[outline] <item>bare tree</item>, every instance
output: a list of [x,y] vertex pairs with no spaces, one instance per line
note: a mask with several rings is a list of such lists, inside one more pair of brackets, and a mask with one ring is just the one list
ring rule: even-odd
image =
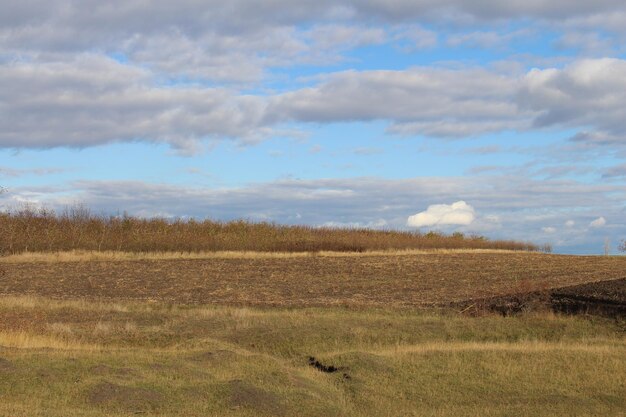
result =
[[[4,268],[0,265],[0,276],[2,276],[6,274],[6,272]],[[6,192],[7,191],[5,187],[0,186],[0,195]],[[3,256],[3,253],[0,249],[0,256]]]

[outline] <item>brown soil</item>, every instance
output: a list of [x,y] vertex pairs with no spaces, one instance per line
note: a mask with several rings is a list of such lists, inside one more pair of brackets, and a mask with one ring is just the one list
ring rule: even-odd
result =
[[259,306],[421,306],[524,293],[604,280],[623,278],[626,273],[626,257],[564,256],[529,253],[450,253],[438,254],[331,257],[312,256],[308,257],[261,259],[197,259],[75,262],[62,263],[29,262],[5,264],[6,274],[0,277],[0,295],[35,295],[60,298],[118,299],[154,300],[184,303],[204,303]]
[[119,408],[134,412],[148,411],[157,409],[163,398],[161,394],[153,390],[142,388],[129,387],[107,382],[102,382],[91,388],[88,393],[88,400],[91,405]]
[[557,311],[569,313],[585,313],[600,314],[609,316],[626,317],[626,278],[623,279],[599,282],[566,287],[557,289],[551,292],[551,301],[553,308]]
[[236,408],[243,407],[265,414],[276,416],[281,416],[286,415],[285,408],[281,403],[281,399],[278,395],[259,388],[247,382],[240,380],[234,380],[229,382],[230,396],[231,407]]
[[15,366],[9,361],[3,358],[0,358],[0,372],[6,372],[11,371],[15,369]]
[[491,297],[480,299],[467,300],[460,303],[451,303],[452,306],[467,314],[473,315],[485,312],[497,312],[505,316],[533,310],[551,310],[556,312],[572,314],[593,314],[611,317],[626,317],[626,278],[604,281],[564,287],[541,291],[532,291],[510,295]]

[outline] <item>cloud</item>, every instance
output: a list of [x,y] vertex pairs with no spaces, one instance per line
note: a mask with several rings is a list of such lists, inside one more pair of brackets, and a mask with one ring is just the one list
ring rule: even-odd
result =
[[235,89],[190,83],[166,84],[150,69],[126,63],[95,53],[75,55],[71,60],[47,61],[15,61],[0,63],[0,147],[15,148],[88,147],[105,143],[139,141],[168,144],[182,153],[195,153],[208,141],[231,139],[243,144],[255,143],[270,137],[292,137],[300,133],[290,124],[387,121],[388,133],[400,135],[420,135],[443,138],[464,138],[492,132],[517,130],[522,132],[550,128],[582,129],[571,140],[578,145],[623,148],[626,120],[626,61],[618,59],[592,59],[577,61],[563,68],[535,69],[522,76],[478,68],[419,67],[403,70],[342,71],[324,76],[313,86],[274,94],[244,94]]
[[613,178],[626,177],[626,164],[622,164],[620,165],[611,167],[605,170],[605,171],[602,175],[603,178]]
[[[595,134],[607,138],[618,134],[622,139],[626,121],[626,108],[622,105],[626,99],[626,60],[610,58],[601,59],[586,59],[575,62],[562,69],[551,68],[542,70],[538,69],[531,70],[524,78],[524,83],[518,97],[520,107],[539,113],[534,120],[535,127],[559,126],[564,127],[578,127],[593,126],[599,131]],[[592,137],[577,137],[578,141],[597,140],[598,136],[594,138],[592,133]]]
[[626,60],[604,58],[579,60],[563,68],[534,69],[521,76],[474,68],[449,69],[421,67],[398,71],[347,71],[328,75],[317,85],[285,93],[271,98],[268,108],[268,117],[283,121],[321,123],[385,120],[389,122],[388,132],[401,135],[421,135],[446,138],[460,138],[500,131],[529,131],[553,128],[582,129],[571,141],[589,145],[604,145],[619,147],[625,144],[623,133],[626,129],[626,108],[622,105],[626,100]]
[[589,226],[593,228],[597,228],[602,227],[606,225],[606,221],[604,217],[598,217],[598,218],[594,220],[589,223]]
[[11,177],[15,178],[19,177],[32,175],[39,176],[44,176],[56,174],[61,173],[68,171],[67,169],[63,168],[38,168],[22,169],[6,167],[0,167],[0,177]]
[[554,234],[557,230],[556,228],[551,226],[546,226],[548,227],[543,227],[541,228],[542,232],[546,233],[547,234]]
[[483,48],[498,48],[506,46],[513,40],[517,38],[523,37],[527,38],[533,34],[530,30],[525,29],[504,33],[493,31],[476,31],[451,35],[447,39],[447,44],[452,47],[465,46]]
[[575,221],[571,220],[568,220],[564,223],[566,227],[570,228],[574,226],[575,225]]
[[386,120],[391,122],[390,132],[400,134],[419,134],[444,137],[463,137],[486,132],[529,127],[532,121],[531,114],[520,112],[513,100],[518,87],[518,80],[481,69],[464,69],[428,68],[423,67],[400,71],[346,71],[329,75],[318,85],[282,94],[272,98],[268,108],[268,114],[278,120],[319,123]]
[[443,204],[431,205],[424,211],[408,217],[407,221],[407,225],[411,227],[418,227],[444,225],[469,225],[476,219],[474,208],[463,201],[459,201],[449,205]]
[[604,37],[594,31],[566,31],[555,43],[555,47],[562,49],[573,49],[582,52],[587,56],[592,56],[599,57],[608,56],[614,53],[613,40],[609,37]]
[[58,62],[42,64],[22,62],[0,65],[0,146],[14,148],[87,147],[106,143],[139,141],[167,143],[177,149],[194,151],[201,139],[234,138],[243,143],[257,141],[277,132],[263,124],[265,103],[256,96],[238,95],[229,89],[194,86],[158,86],[148,71],[98,55],[87,54],[78,56],[72,62]]

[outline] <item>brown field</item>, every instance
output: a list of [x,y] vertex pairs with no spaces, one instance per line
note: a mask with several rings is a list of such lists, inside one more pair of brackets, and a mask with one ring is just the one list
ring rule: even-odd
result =
[[447,253],[391,252],[387,253],[346,255],[268,256],[235,255],[190,259],[142,259],[87,261],[54,261],[54,257],[31,260],[27,257],[8,259],[0,264],[6,272],[0,277],[0,295],[34,295],[59,299],[148,300],[188,304],[212,304],[242,306],[269,306],[292,307],[323,306],[381,307],[424,307],[475,299],[544,290],[576,284],[622,278],[626,276],[626,257],[566,256],[518,252],[451,252]]
[[[475,315],[459,314],[461,303],[480,304],[480,299],[545,290],[624,277],[626,257],[573,257],[524,252],[469,251],[341,253],[93,253],[23,254],[0,258],[0,353],[0,417],[128,417],[134,415],[167,416],[264,417],[287,416],[318,417],[472,416],[497,417],[530,415],[541,417],[622,417],[626,404],[626,340],[623,319],[588,315],[564,315],[541,309],[505,317],[485,311]],[[611,283],[592,286],[594,294],[621,296],[624,280],[621,286]],[[567,291],[580,294],[580,286]]]

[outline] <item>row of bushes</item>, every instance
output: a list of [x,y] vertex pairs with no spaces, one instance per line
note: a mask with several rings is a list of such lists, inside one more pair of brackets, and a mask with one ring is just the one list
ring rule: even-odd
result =
[[249,251],[282,252],[325,251],[359,251],[376,250],[454,248],[498,249],[533,251],[542,249],[533,244],[515,241],[490,240],[480,236],[468,236],[458,233],[447,235],[435,232],[383,231],[367,229],[339,228],[321,228],[306,226],[290,226],[242,221],[221,222],[210,220],[149,218],[145,219],[126,215],[118,216],[94,215],[88,208],[77,206],[57,213],[49,209],[28,207],[0,213],[0,253],[12,254],[30,251],[57,251],[80,250],[141,252],[170,251],[198,252],[203,251]]

